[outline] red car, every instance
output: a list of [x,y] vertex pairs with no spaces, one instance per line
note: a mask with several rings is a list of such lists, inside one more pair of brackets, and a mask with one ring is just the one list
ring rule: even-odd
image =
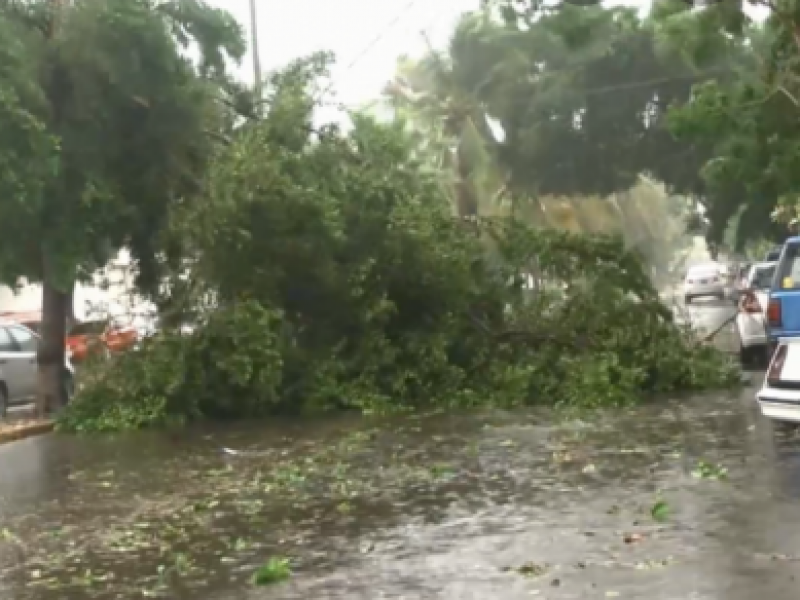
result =
[[136,328],[117,319],[80,322],[74,325],[68,330],[66,344],[74,362],[79,362],[96,353],[107,355],[113,353],[126,351],[135,347],[139,340],[139,334]]
[[[139,342],[139,333],[136,328],[120,319],[111,319],[107,320],[95,320],[76,323],[67,329],[66,346],[74,362],[79,362],[94,354],[109,354],[113,352],[122,352],[132,348]],[[16,312],[9,311],[0,313],[0,319],[16,322],[26,326],[38,334],[41,334],[41,312],[37,311],[23,312]]]

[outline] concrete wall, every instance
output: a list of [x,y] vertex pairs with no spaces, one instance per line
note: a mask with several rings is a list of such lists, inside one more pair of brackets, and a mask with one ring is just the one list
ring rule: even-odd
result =
[[[140,317],[145,315],[150,316],[153,310],[151,306],[133,293],[135,270],[129,254],[124,250],[105,267],[94,274],[92,283],[77,283],[74,296],[74,309],[76,318],[83,320],[95,318],[102,318],[109,315],[118,316],[130,315]],[[27,283],[14,290],[7,286],[0,286],[0,312],[32,312],[41,310],[41,285]]]
[[37,285],[26,285],[16,291],[7,286],[0,286],[0,312],[10,311],[17,312],[30,312],[40,310],[41,304],[41,286]]

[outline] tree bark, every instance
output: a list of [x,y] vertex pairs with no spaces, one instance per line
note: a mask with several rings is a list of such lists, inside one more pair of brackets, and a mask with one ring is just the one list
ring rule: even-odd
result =
[[[65,363],[67,303],[71,294],[60,291],[55,285],[55,273],[46,251],[41,251],[42,303],[41,336],[37,352],[38,375],[37,382],[36,413],[41,419],[60,406],[64,398],[62,382],[62,375]],[[46,0],[52,12],[47,37],[50,41],[54,38],[58,30],[63,10],[69,0]],[[53,106],[53,119],[57,126],[60,121],[60,104],[57,89],[57,68],[51,75],[46,90]]]
[[66,328],[73,326],[77,321],[74,304],[75,302],[75,293],[76,283],[73,283],[66,295],[66,304],[65,308],[66,322]]
[[458,216],[462,218],[478,217],[478,200],[471,180],[472,170],[462,146],[460,143],[455,155],[457,181],[456,182],[456,201]]
[[37,415],[41,418],[60,407],[63,401],[62,374],[65,365],[67,303],[69,294],[61,291],[54,285],[54,274],[46,258],[43,259],[42,308],[41,338],[37,354],[38,370],[38,380],[36,406]]

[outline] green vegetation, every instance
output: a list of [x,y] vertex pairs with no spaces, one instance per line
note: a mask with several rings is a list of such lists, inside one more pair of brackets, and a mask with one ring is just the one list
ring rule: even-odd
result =
[[707,208],[711,224],[709,235],[714,241],[722,242],[728,225],[735,225],[735,245],[738,249],[765,244],[763,240],[778,241],[787,234],[786,224],[795,216],[799,180],[796,174],[798,133],[796,118],[798,107],[795,71],[799,48],[796,33],[800,18],[800,5],[794,0],[767,1],[755,0],[749,3],[768,10],[766,21],[752,23],[745,17],[731,21],[736,12],[735,3],[721,5],[703,12],[703,18],[682,23],[674,32],[674,37],[687,36],[695,39],[724,38],[731,44],[738,44],[746,54],[733,79],[728,82],[710,78],[695,87],[693,101],[675,109],[670,116],[670,127],[680,142],[710,149],[710,155],[698,165],[707,190]]
[[[124,245],[139,260],[141,285],[158,287],[156,256],[165,249],[161,239],[172,206],[196,197],[203,184],[200,178],[216,148],[209,137],[217,120],[215,100],[226,81],[225,59],[239,59],[245,49],[239,26],[228,14],[209,8],[200,0],[82,0],[74,3],[57,0],[0,0],[0,33],[4,41],[0,56],[0,199],[0,221],[14,224],[0,240],[0,272],[3,282],[14,286],[20,276],[43,283],[39,410],[57,406],[64,360],[67,303],[74,281],[106,263]],[[201,51],[199,68],[183,56],[183,49],[192,44]]]
[[[588,406],[624,405],[639,400],[646,393],[724,385],[735,381],[728,360],[674,325],[638,258],[618,238],[565,233],[500,218],[468,222],[453,218],[435,177],[420,168],[401,127],[357,117],[349,134],[328,127],[312,137],[306,133],[310,124],[309,77],[299,65],[291,76],[277,79],[268,113],[236,136],[210,169],[205,202],[188,207],[180,220],[183,239],[193,259],[181,273],[180,304],[191,306],[195,330],[190,336],[166,328],[140,351],[116,358],[107,370],[96,373],[62,419],[62,427],[78,430],[130,428],[196,418],[225,418],[339,409],[374,411],[457,406],[554,404]],[[524,273],[537,283],[537,290],[523,290]],[[305,68],[313,72],[320,64],[315,59]]]
[[260,567],[256,571],[253,576],[253,583],[258,586],[262,586],[280,582],[288,579],[291,575],[290,563],[288,559],[273,557]]
[[[704,229],[709,242],[741,250],[765,240],[778,241],[787,232],[784,224],[797,214],[796,113],[798,106],[794,60],[799,50],[795,34],[800,17],[797,0],[757,0],[708,3],[700,10],[681,0],[655,2],[651,14],[641,17],[637,8],[604,8],[596,1],[555,3],[509,0],[502,3],[501,20],[493,9],[473,12],[460,20],[446,53],[433,52],[419,60],[404,59],[387,94],[413,124],[426,150],[457,175],[450,177],[455,205],[497,210],[497,204],[513,204],[516,215],[542,222],[542,199],[553,195],[569,198],[576,221],[598,221],[588,217],[587,195],[605,197],[631,189],[643,174],[665,185],[669,193],[683,196],[688,205],[675,207],[690,223],[701,209],[710,223]],[[759,8],[767,20],[753,21],[749,8]]]
[[[0,130],[8,132],[0,158],[0,215],[20,225],[0,248],[0,271],[7,282],[23,275],[44,282],[44,343],[40,358],[43,406],[48,395],[49,368],[61,360],[65,299],[71,284],[124,245],[138,258],[138,291],[159,306],[161,331],[138,352],[116,358],[87,376],[78,397],[61,419],[62,429],[114,430],[194,420],[350,409],[362,412],[489,405],[619,406],[638,401],[647,394],[727,385],[735,381],[728,360],[673,324],[650,279],[664,269],[681,239],[681,226],[715,197],[697,168],[713,156],[714,145],[676,141],[666,127],[668,108],[689,101],[694,84],[711,76],[726,86],[749,64],[745,27],[728,36],[735,19],[721,9],[691,13],[668,1],[643,20],[632,10],[588,4],[537,8],[536,20],[518,2],[498,15],[482,8],[462,18],[447,51],[402,63],[384,98],[396,111],[389,124],[356,113],[351,130],[317,125],[312,117],[331,58],[323,53],[296,62],[264,81],[258,99],[230,81],[223,62],[243,52],[240,28],[226,15],[197,1],[0,2],[0,26],[15,43],[5,48]],[[673,42],[688,26],[704,27],[691,44]],[[193,65],[181,50],[192,41],[201,49],[201,61]],[[670,192],[690,197],[670,202]]]
[[651,515],[654,520],[658,522],[662,522],[666,521],[669,517],[671,510],[670,505],[663,500],[659,500],[651,507]]
[[697,462],[697,466],[693,469],[692,474],[695,478],[704,479],[723,480],[727,478],[727,469],[721,465],[710,463],[702,460]]

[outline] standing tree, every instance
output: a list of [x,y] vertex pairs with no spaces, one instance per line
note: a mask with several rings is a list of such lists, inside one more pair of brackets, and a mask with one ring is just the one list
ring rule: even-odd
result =
[[[740,71],[754,68],[754,49],[739,1],[723,2],[699,11],[679,0],[664,0],[654,4],[651,13],[643,19],[634,8],[605,7],[595,0],[548,2],[540,0],[502,0],[487,12],[463,19],[449,63],[459,65],[459,84],[468,92],[470,106],[489,116],[503,132],[492,153],[507,185],[516,198],[559,196],[559,210],[574,227],[581,221],[596,222],[594,215],[579,215],[586,207],[582,197],[623,193],[640,184],[642,174],[665,184],[668,193],[689,196],[711,216],[710,237],[721,235],[731,214],[728,208],[740,189],[709,189],[699,167],[715,156],[713,144],[701,139],[676,139],[666,124],[669,107],[690,103],[695,85],[713,80],[724,86],[738,79]],[[615,203],[619,210],[632,203]],[[618,217],[627,220],[621,209]]]
[[[514,195],[514,214],[530,222],[550,223],[577,231],[596,229],[602,222],[616,219],[623,230],[643,231],[642,217],[654,213],[626,195],[631,188],[643,189],[642,174],[665,184],[668,192],[690,196],[709,206],[711,202],[698,166],[713,156],[711,145],[676,140],[664,124],[669,107],[689,101],[694,84],[713,78],[725,81],[733,76],[732,62],[741,63],[745,47],[741,38],[723,34],[721,9],[694,14],[684,2],[660,2],[646,19],[630,8],[605,8],[594,2],[553,4],[532,0],[512,3],[501,20],[493,9],[483,9],[464,15],[458,22],[445,53],[430,52],[419,61],[402,61],[387,91],[395,109],[420,133],[421,145],[448,176],[454,202],[465,215],[477,205],[483,215],[499,194]],[[654,222],[651,232],[663,233],[663,226]],[[679,37],[690,25],[696,35]],[[623,195],[607,200],[610,194]]]
[[[193,200],[201,189],[200,176],[215,149],[209,135],[219,122],[216,101],[225,72],[225,58],[240,59],[245,49],[241,29],[231,16],[198,0],[0,0],[0,131],[4,145],[0,151],[0,219],[9,226],[0,240],[0,277],[11,284],[21,277],[42,282],[42,340],[38,354],[39,372],[38,412],[43,413],[60,398],[65,346],[65,322],[69,292],[76,278],[104,263],[123,246],[139,261],[141,281],[153,284],[160,253],[159,237],[173,206]],[[200,60],[194,61],[187,55],[198,49]]]
[[[492,212],[506,191],[505,176],[496,159],[497,140],[489,122],[482,89],[493,80],[493,65],[502,64],[506,41],[500,36],[503,32],[484,9],[463,15],[456,25],[445,53],[430,48],[427,54],[415,61],[405,57],[400,59],[395,77],[385,88],[385,93],[396,115],[406,120],[420,143],[420,150],[445,175],[449,194],[452,198],[456,213],[463,218]],[[481,33],[480,40],[475,39],[476,32]]]
[[[671,113],[671,128],[681,140],[711,146],[713,153],[700,166],[708,186],[713,191],[708,213],[713,235],[721,242],[729,222],[735,221],[735,242],[739,248],[761,239],[778,240],[787,234],[786,226],[775,222],[774,217],[782,214],[787,221],[793,216],[800,190],[800,120],[800,86],[798,82],[800,50],[800,4],[795,0],[750,0],[750,4],[765,6],[770,10],[764,23],[751,23],[743,30],[754,59],[730,85],[710,81],[694,90],[693,101]],[[723,30],[727,28],[727,22],[721,21],[716,25]]]

